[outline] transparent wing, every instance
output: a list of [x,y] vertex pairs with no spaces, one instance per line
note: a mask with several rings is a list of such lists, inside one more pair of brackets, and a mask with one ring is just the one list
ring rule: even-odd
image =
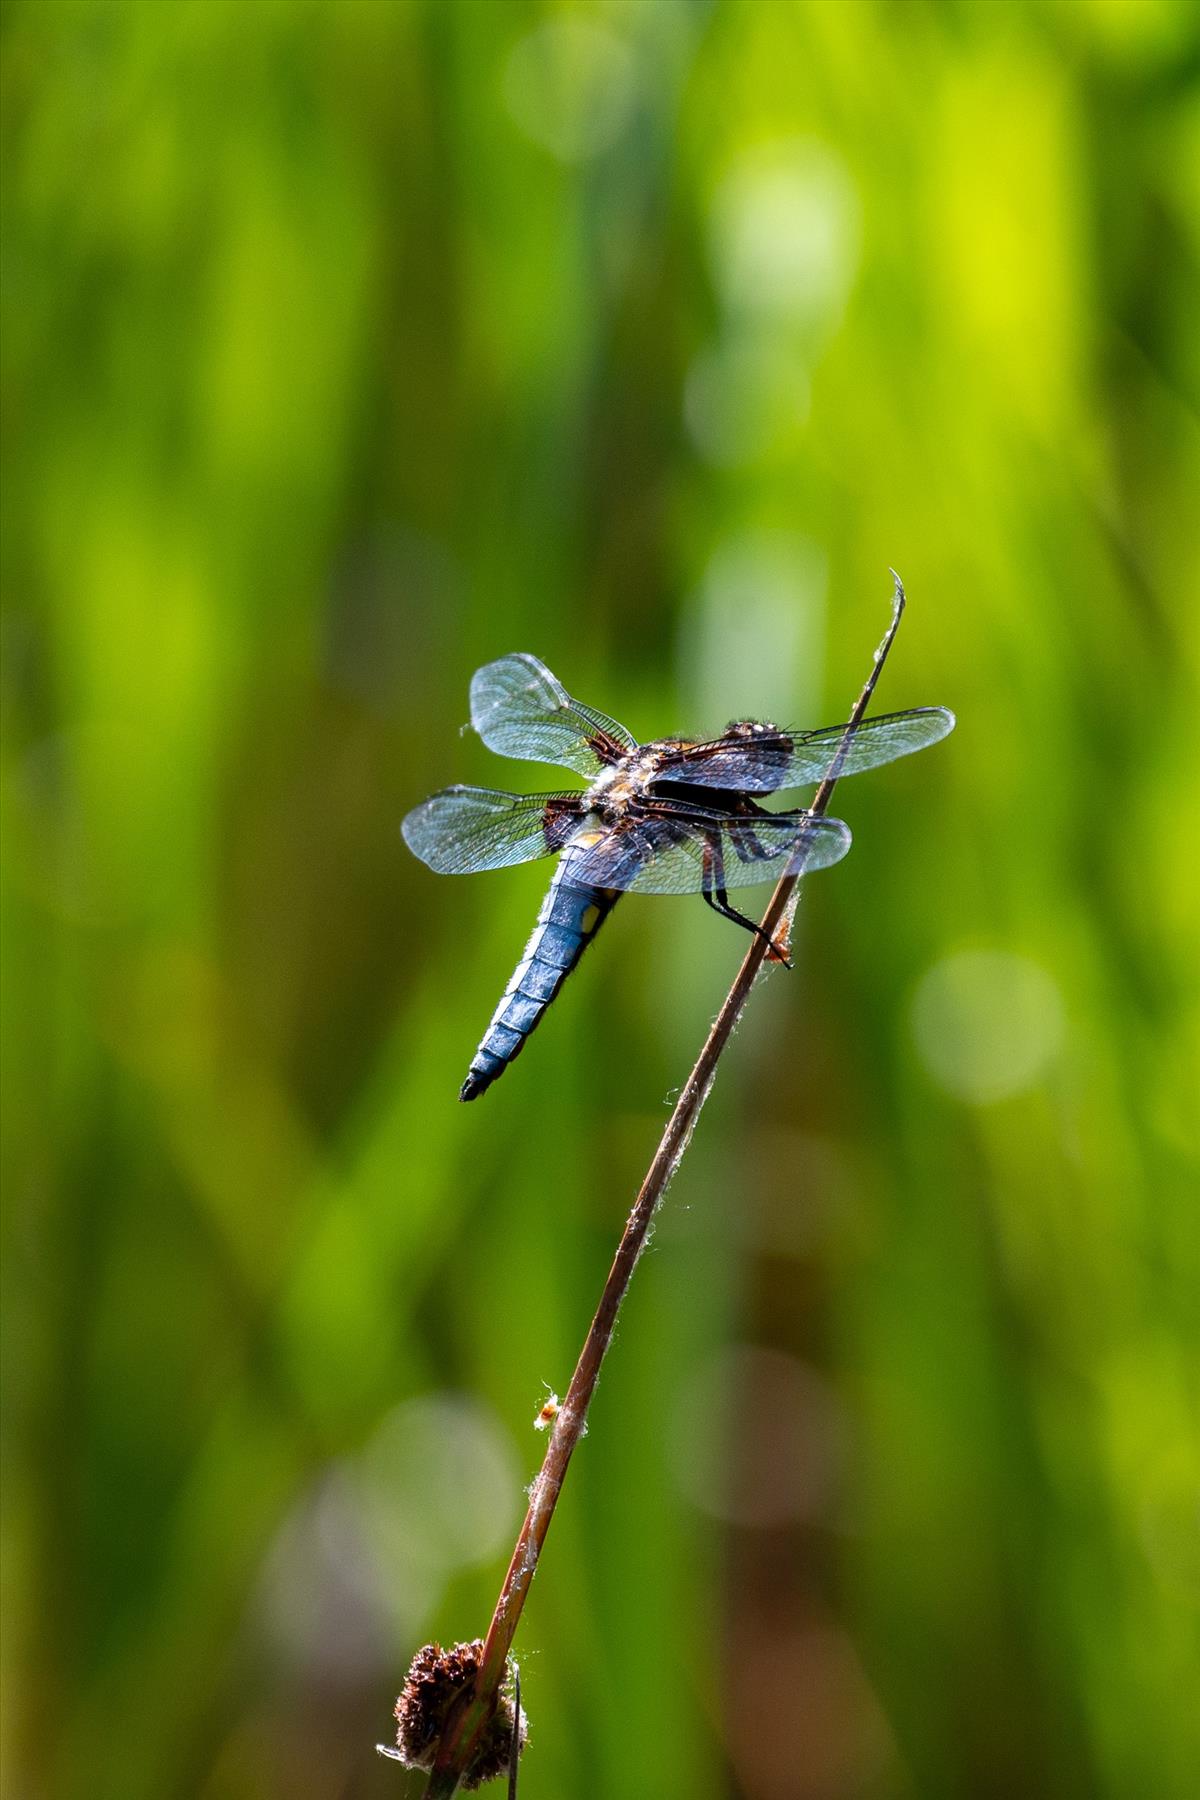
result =
[[417,857],[438,873],[467,873],[519,864],[561,850],[579,823],[581,797],[577,794],[546,794],[523,796],[468,786],[454,786],[433,795],[405,816],[401,828],[405,842]]
[[559,764],[590,778],[637,744],[620,724],[574,700],[551,673],[535,656],[518,652],[480,668],[471,680],[471,724],[491,750],[512,758]]
[[842,821],[799,811],[735,821],[717,814],[675,812],[632,820],[609,830],[592,843],[586,826],[567,848],[572,881],[645,894],[685,894],[720,888],[740,888],[777,880],[784,872],[825,868],[845,857],[852,843],[849,829]]
[[[747,721],[730,726],[722,737],[703,743],[666,744],[657,780],[757,792],[820,783],[830,771],[847,732],[845,725],[798,733]],[[933,707],[864,719],[855,729],[837,772],[844,776],[871,769],[920,750],[944,738],[955,726],[954,714],[945,708]]]

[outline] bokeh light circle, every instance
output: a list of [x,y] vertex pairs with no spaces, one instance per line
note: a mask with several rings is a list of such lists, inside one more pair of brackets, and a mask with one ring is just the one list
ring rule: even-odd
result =
[[626,40],[591,20],[566,16],[548,20],[520,39],[510,54],[503,75],[503,93],[510,115],[526,136],[566,163],[581,163],[607,149],[623,133],[631,114],[636,85],[634,56]]
[[918,1051],[929,1073],[946,1092],[974,1104],[989,1104],[1023,1092],[1036,1083],[1059,1051],[1064,1031],[1064,1009],[1059,987],[1042,965],[1022,955],[996,950],[965,950],[948,955],[931,967],[919,982],[912,1004],[912,1026]]

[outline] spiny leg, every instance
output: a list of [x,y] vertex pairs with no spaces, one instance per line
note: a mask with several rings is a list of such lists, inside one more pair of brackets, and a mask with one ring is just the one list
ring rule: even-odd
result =
[[759,924],[729,905],[725,889],[717,888],[715,898],[709,898],[709,904],[724,917],[742,926],[766,942],[769,959],[790,969],[794,967],[792,960],[778,945],[766,930]]
[[719,839],[715,835],[706,839],[702,867],[702,895],[707,904],[722,916],[736,923],[765,941],[771,960],[782,963],[790,969],[793,965],[790,958],[777,945],[763,927],[731,906],[724,885],[723,854]]

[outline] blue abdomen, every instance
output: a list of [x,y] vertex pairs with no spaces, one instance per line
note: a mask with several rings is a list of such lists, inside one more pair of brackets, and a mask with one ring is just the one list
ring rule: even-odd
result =
[[564,858],[555,874],[538,915],[538,923],[477,1050],[460,1091],[460,1100],[473,1100],[497,1078],[518,1053],[619,897],[618,892],[570,882],[568,858]]

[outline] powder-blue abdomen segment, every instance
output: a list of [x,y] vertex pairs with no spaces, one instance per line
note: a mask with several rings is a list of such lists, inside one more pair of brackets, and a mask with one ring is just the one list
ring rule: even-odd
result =
[[459,1095],[462,1100],[472,1100],[485,1090],[514,1059],[619,896],[616,892],[569,881],[569,859],[563,858],[540,909],[537,924],[471,1064]]

